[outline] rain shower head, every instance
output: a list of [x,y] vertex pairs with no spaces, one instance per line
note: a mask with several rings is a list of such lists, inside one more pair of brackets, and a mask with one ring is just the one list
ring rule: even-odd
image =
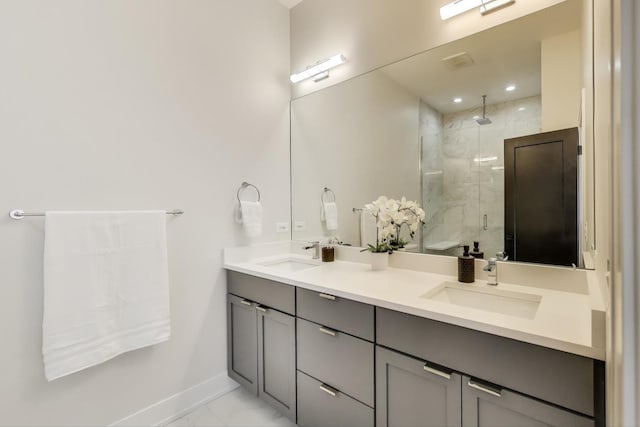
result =
[[485,125],[490,124],[493,122],[488,118],[486,116],[486,95],[482,95],[483,103],[483,111],[482,118],[480,118],[476,119],[476,122],[480,125]]

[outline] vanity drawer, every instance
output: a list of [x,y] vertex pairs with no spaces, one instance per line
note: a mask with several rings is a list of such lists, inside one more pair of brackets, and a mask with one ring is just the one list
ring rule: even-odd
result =
[[296,297],[297,303],[297,316],[323,325],[370,341],[374,341],[374,307],[370,305],[354,301],[324,293],[298,288]]
[[227,270],[227,288],[228,292],[235,295],[295,316],[295,287],[290,285],[233,271]]
[[588,358],[490,334],[386,309],[376,308],[376,337],[379,344],[490,382],[573,410],[590,416],[594,416],[594,381],[596,362]]
[[338,390],[311,377],[298,370],[297,374],[298,408],[298,425],[302,427],[316,427],[325,426],[329,427],[358,426],[374,426],[374,410],[369,407],[346,395]]
[[338,389],[352,397],[372,407],[374,406],[374,345],[364,340],[297,318],[297,368],[302,371]]

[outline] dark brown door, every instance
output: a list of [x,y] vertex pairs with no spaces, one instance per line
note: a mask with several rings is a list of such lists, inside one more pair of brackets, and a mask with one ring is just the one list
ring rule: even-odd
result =
[[562,265],[578,265],[577,182],[578,128],[564,129],[505,140],[505,249],[510,259],[518,261]]

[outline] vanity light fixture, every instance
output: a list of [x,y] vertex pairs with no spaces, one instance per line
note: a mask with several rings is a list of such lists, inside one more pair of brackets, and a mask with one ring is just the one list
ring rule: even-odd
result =
[[513,4],[516,0],[455,0],[445,5],[440,8],[440,15],[442,20],[446,20],[470,10],[479,7],[482,15],[486,14],[507,6]]
[[329,77],[329,70],[346,62],[346,57],[341,54],[337,54],[326,60],[318,62],[314,65],[308,67],[304,70],[300,72],[292,74],[290,77],[291,83],[297,83],[308,78],[312,78],[316,81]]

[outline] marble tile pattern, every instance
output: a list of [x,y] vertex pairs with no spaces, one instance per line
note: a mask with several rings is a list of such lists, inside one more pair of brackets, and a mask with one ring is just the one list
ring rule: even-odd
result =
[[279,412],[241,387],[198,407],[186,415],[169,423],[164,427],[255,427],[259,426],[276,427],[296,427],[294,423]]
[[[423,205],[427,214],[423,231],[423,241],[427,244],[448,240],[471,245],[474,240],[478,240],[486,258],[503,249],[504,229],[504,139],[541,132],[541,100],[539,95],[487,106],[486,115],[493,123],[480,126],[473,117],[482,115],[482,107],[464,111],[442,115],[424,102],[420,103],[420,129],[422,140]],[[460,249],[453,249],[445,252],[432,252],[438,254],[459,255]],[[478,162],[473,159],[495,157],[496,160]],[[487,218],[487,230],[483,229],[485,214]]]

